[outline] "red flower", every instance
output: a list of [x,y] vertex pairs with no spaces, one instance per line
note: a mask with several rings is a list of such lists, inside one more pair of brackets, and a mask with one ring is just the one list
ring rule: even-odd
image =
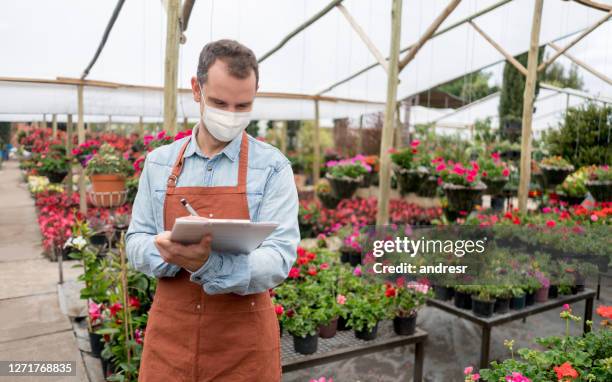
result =
[[306,255],[306,256],[308,259],[309,260],[314,260],[316,258],[316,254],[309,252]]
[[604,318],[606,318],[612,320],[612,306],[605,306],[601,305],[603,306],[599,306],[596,311],[598,315],[599,315]]
[[289,272],[288,277],[293,279],[298,278],[300,273],[298,268],[294,267],[292,267]]
[[547,226],[552,228],[553,227],[557,226],[556,225],[556,222],[553,220],[548,220],[546,223]]
[[317,274],[317,270],[316,267],[313,266],[309,268],[307,272],[309,275],[314,276]]
[[300,265],[304,265],[308,263],[310,261],[305,257],[300,257],[297,259],[297,263]]
[[392,297],[396,296],[396,289],[392,287],[387,287],[386,291],[385,292],[385,296],[388,297]]
[[320,269],[322,270],[326,270],[330,268],[328,267],[330,267],[328,263],[323,263],[320,265]]
[[278,317],[284,313],[284,309],[282,305],[278,304],[276,305],[275,306],[275,312]]
[[129,306],[134,308],[135,309],[139,309],[141,305],[139,300],[138,298],[134,296],[130,296],[128,300],[128,302]]
[[298,247],[297,250],[297,255],[300,256],[304,256],[306,254],[306,250],[302,247]]
[[110,315],[112,317],[114,317],[122,308],[122,307],[121,303],[117,302],[118,303],[115,303],[109,307]]
[[574,379],[578,378],[579,374],[578,373],[572,366],[569,362],[566,362],[559,366],[556,366],[553,368],[557,375],[558,381],[563,382],[570,381]]

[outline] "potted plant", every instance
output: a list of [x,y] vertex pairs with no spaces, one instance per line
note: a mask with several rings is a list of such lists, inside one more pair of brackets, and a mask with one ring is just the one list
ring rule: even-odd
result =
[[480,202],[482,194],[487,187],[481,180],[478,163],[473,162],[468,166],[450,161],[446,162],[439,157],[435,162],[437,172],[447,200],[447,206],[445,210],[447,217],[451,220],[455,220],[459,217],[468,215],[476,205]]
[[347,225],[338,231],[339,236],[342,241],[342,245],[340,248],[341,257],[340,258],[341,263],[348,263],[354,267],[360,265],[362,261],[362,244],[361,233],[359,229],[350,225]]
[[536,290],[535,295],[535,301],[540,303],[548,301],[549,290],[550,286],[550,281],[548,277],[544,273],[540,271],[536,271],[535,276],[541,286]]
[[428,166],[429,162],[429,158],[419,149],[420,143],[418,140],[413,140],[408,147],[400,151],[391,153],[391,158],[395,175],[399,186],[400,192],[403,195],[413,192],[417,192],[421,187],[424,181],[429,177],[430,173]]
[[586,182],[591,168],[583,167],[566,177],[562,184],[557,187],[557,192],[561,200],[571,205],[578,205],[582,203],[586,197],[588,191],[586,186]]
[[535,302],[535,295],[536,291],[542,287],[540,281],[534,276],[530,275],[526,275],[524,279],[524,284],[523,282],[522,288],[525,292],[525,306],[532,306]]
[[387,284],[385,292],[386,302],[388,313],[388,317],[393,320],[393,327],[396,334],[401,335],[410,335],[414,334],[416,327],[416,323],[418,311],[425,303],[426,299],[429,294],[429,285],[421,284],[414,282],[410,282],[407,284],[402,283],[398,285]]
[[97,358],[100,358],[104,347],[103,336],[96,331],[101,328],[103,323],[103,314],[105,313],[104,304],[97,304],[91,301],[90,300],[88,310],[88,329],[91,348],[91,355]]
[[510,170],[506,163],[501,161],[501,155],[497,152],[492,152],[489,158],[482,158],[477,161],[480,168],[482,180],[487,185],[487,193],[490,195],[495,196],[499,195],[509,179],[510,174]]
[[347,308],[351,312],[348,321],[348,325],[354,329],[356,337],[366,341],[375,339],[377,335],[378,325],[381,320],[385,317],[386,313],[384,302],[385,285],[370,284],[365,286],[363,292],[349,297],[346,302]]
[[477,291],[477,286],[471,285],[455,285],[454,301],[454,305],[461,309],[472,310],[472,300],[471,295]]
[[330,184],[327,180],[321,180],[315,187],[315,192],[318,198],[321,202],[325,208],[331,209],[335,209],[338,205],[342,199],[337,198],[332,192]]
[[46,154],[42,154],[36,166],[38,173],[48,178],[51,183],[61,183],[68,173],[71,163],[69,159],[65,154],[65,150],[62,146],[54,145],[50,149]]
[[329,181],[332,189],[332,194],[339,199],[347,199],[351,198],[363,180],[363,177],[371,171],[371,167],[365,163],[362,159],[356,158],[351,158],[346,160],[334,161],[328,161],[326,165],[327,169],[326,177]]
[[[89,161],[86,168],[86,174],[91,178],[93,193],[119,193],[126,191],[126,177],[132,174],[133,169],[129,162],[122,157],[110,144],[103,144],[100,149]],[[103,198],[110,202],[105,204],[112,204],[112,198]],[[107,208],[111,205],[105,205]]]
[[107,232],[108,226],[105,220],[98,217],[93,216],[93,217],[88,218],[87,222],[91,232],[90,241],[92,245],[101,247],[107,244]]
[[317,352],[318,342],[318,328],[322,318],[322,311],[309,303],[303,304],[296,304],[294,308],[287,311],[285,320],[282,325],[293,337],[294,350],[298,353],[303,354],[311,354]]
[[586,187],[593,197],[599,202],[612,202],[612,170],[608,164],[594,168],[590,173],[588,179],[586,182]]
[[510,308],[510,303],[512,296],[512,290],[511,286],[504,285],[498,286],[494,288],[492,294],[495,299],[494,312],[498,314],[503,314],[508,312]]
[[516,310],[523,309],[526,305],[526,293],[522,287],[514,285],[510,289],[511,291],[510,308]]
[[574,166],[566,160],[560,156],[554,156],[552,157],[544,158],[539,164],[540,169],[546,186],[548,188],[552,188],[562,183],[568,175],[574,171]]
[[496,299],[493,297],[494,291],[493,287],[489,285],[481,285],[476,288],[475,293],[471,295],[472,301],[472,310],[475,315],[482,317],[489,317],[493,315],[495,303]]

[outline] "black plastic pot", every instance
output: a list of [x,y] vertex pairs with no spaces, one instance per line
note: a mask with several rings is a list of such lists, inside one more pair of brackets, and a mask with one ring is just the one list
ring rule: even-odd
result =
[[503,314],[508,312],[510,308],[510,298],[500,298],[498,297],[495,301],[494,308],[494,312],[498,314]]
[[361,178],[355,179],[356,180],[339,179],[331,177],[328,177],[329,182],[331,187],[333,196],[339,199],[349,199],[352,197],[359,186],[362,180]]
[[490,195],[499,195],[504,187],[507,183],[508,182],[508,178],[497,178],[495,179],[483,178],[483,182],[486,184],[487,188],[486,193]]
[[416,322],[417,316],[416,312],[413,316],[403,317],[396,316],[393,320],[393,327],[396,334],[401,335],[413,335],[416,329]]
[[48,172],[44,174],[47,178],[48,178],[50,183],[61,183],[64,179],[68,173],[69,172]]
[[340,259],[341,263],[348,263],[350,262],[351,254],[356,253],[357,253],[357,251],[350,247],[344,246],[340,248]]
[[495,303],[495,299],[491,300],[481,300],[475,297],[472,297],[472,310],[475,315],[482,317],[490,317],[493,315]]
[[449,220],[456,220],[462,213],[469,214],[479,202],[485,187],[465,187],[448,184],[444,184],[443,189],[448,201],[448,205],[445,211]]
[[106,244],[107,244],[107,238],[105,234],[103,233],[98,233],[93,235],[92,235],[90,239],[91,244],[97,246],[102,246]]
[[504,206],[505,198],[501,196],[493,196],[491,199],[491,209],[496,212],[499,212],[503,211]]
[[441,286],[435,285],[434,288],[435,297],[437,300],[446,301],[450,300],[453,296],[453,288],[451,287]]
[[514,310],[517,310],[524,309],[526,305],[526,296],[524,293],[522,296],[516,297],[512,297],[510,300],[510,308]]
[[556,285],[550,285],[548,292],[548,297],[549,299],[553,299],[558,298],[559,293],[558,292],[558,286]]
[[527,293],[525,297],[525,304],[526,306],[530,306],[534,304],[535,302],[535,292],[531,293]]
[[318,197],[321,202],[325,208],[331,209],[335,209],[337,207],[341,200],[330,193],[321,193],[316,195],[318,196]]
[[586,186],[588,190],[595,200],[599,202],[612,202],[612,181],[587,181]]
[[468,293],[463,292],[455,290],[454,298],[454,302],[455,306],[461,309],[465,309],[468,310],[472,309],[472,299],[470,294]]
[[417,191],[417,195],[423,197],[428,197],[430,198],[436,196],[437,190],[438,189],[437,178],[433,176],[429,176],[424,179]]
[[574,171],[573,167],[569,168],[565,168],[549,167],[544,165],[540,165],[541,171],[543,177],[547,188],[553,188],[558,185],[562,183],[568,175],[569,175]]
[[94,357],[99,358],[101,357],[101,353],[104,347],[103,336],[99,334],[93,332],[89,332],[90,343],[91,347],[91,355]]
[[359,265],[361,265],[362,257],[362,256],[361,252],[360,252],[354,251],[356,252],[351,252],[349,255],[349,262],[351,266],[355,267]]
[[398,182],[400,193],[403,195],[413,192],[417,192],[420,188],[422,184],[427,178],[430,174],[427,172],[417,170],[397,169],[396,168],[395,173]]
[[308,335],[305,337],[299,337],[294,335],[293,338],[294,348],[295,352],[302,354],[312,354],[316,352],[318,347],[318,335],[316,334],[314,335]]
[[348,324],[348,316],[347,318],[343,318],[341,315],[338,319],[337,330],[340,331],[345,331],[350,329],[347,324]]
[[579,205],[585,200],[586,196],[587,195],[579,196],[571,196],[559,193],[558,195],[560,200],[566,203],[570,206]]
[[376,323],[376,324],[371,330],[367,328],[367,327],[362,330],[355,330],[355,334],[356,338],[361,339],[367,341],[373,340],[377,337],[378,323]]

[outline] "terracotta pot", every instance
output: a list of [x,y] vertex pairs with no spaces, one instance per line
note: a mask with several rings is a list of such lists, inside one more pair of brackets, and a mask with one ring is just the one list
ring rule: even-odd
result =
[[535,294],[535,301],[540,303],[548,301],[549,287],[542,287],[536,291]]
[[118,174],[98,174],[94,175],[91,175],[90,178],[91,179],[93,192],[120,192],[126,190],[126,185],[125,183],[126,179],[124,175]]

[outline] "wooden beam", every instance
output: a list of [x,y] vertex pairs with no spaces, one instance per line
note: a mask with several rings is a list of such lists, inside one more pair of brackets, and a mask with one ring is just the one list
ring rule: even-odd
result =
[[451,0],[451,1],[428,28],[425,32],[407,54],[399,63],[399,71],[401,72],[402,69],[412,61],[418,52],[427,41],[432,38],[434,34],[439,27],[459,4],[462,0]]
[[261,63],[272,55],[277,51],[282,48],[285,44],[302,31],[308,27],[326,14],[333,9],[336,5],[340,4],[344,0],[333,0],[325,7],[320,11],[307,20],[301,24],[287,35],[276,45],[272,49],[265,53],[258,59],[258,63]]
[[144,137],[145,129],[144,130],[143,116],[139,116],[138,129],[140,138],[142,138]]
[[56,114],[52,114],[52,138],[55,139],[57,135],[57,126],[58,128],[57,121],[57,116]]
[[187,30],[190,17],[193,7],[195,3],[195,0],[185,0],[182,7],[180,21],[181,32],[183,32]]
[[346,19],[367,47],[378,62],[383,68],[387,74],[389,70],[387,61],[381,53],[376,46],[370,39],[366,33],[352,16],[343,4],[339,4],[335,6],[342,14]]
[[357,139],[357,143],[358,153],[363,153],[363,122],[364,116],[362,113],[359,118],[359,125]]
[[81,144],[85,141],[84,113],[83,106],[83,85],[78,85],[77,88],[77,104],[78,102],[77,108],[78,118],[77,125],[78,139],[78,143]]
[[522,131],[521,142],[520,177],[518,193],[519,209],[524,214],[527,210],[528,195],[531,176],[531,155],[532,133],[533,105],[534,101],[537,76],[539,43],[541,25],[543,4],[543,0],[535,0],[534,12],[533,15],[530,42],[528,54],[528,64],[527,68],[528,74],[526,78],[523,100]]
[[175,135],[177,130],[177,97],[178,69],[179,37],[180,33],[179,26],[179,10],[180,0],[167,0],[167,14],[166,45],[164,75],[164,128],[168,134]]
[[612,5],[602,3],[593,1],[591,0],[573,0],[576,2],[582,5],[596,9],[602,11],[608,12],[612,10]]
[[380,151],[380,162],[378,207],[376,221],[376,226],[387,225],[389,217],[389,200],[391,184],[391,162],[389,151],[392,146],[393,136],[394,114],[396,109],[399,68],[399,55],[401,35],[402,7],[402,0],[393,0],[391,14],[391,32],[389,70],[387,78],[387,101],[385,110]]
[[187,117],[184,117],[183,122],[183,130],[187,130],[189,128],[188,119]]
[[[612,79],[603,74],[584,62],[580,60],[566,51],[562,53],[569,59],[577,65],[581,67],[602,80],[612,86]],[[555,44],[551,42],[551,43],[547,44],[553,49],[557,51],[561,51],[561,48]]]
[[[468,21],[474,19],[490,12],[512,1],[513,0],[502,0],[496,3],[495,3],[488,7],[484,8],[477,12],[446,27],[435,33],[432,37],[433,38],[446,33],[464,24]],[[336,82],[316,94],[320,95],[326,93],[339,86],[355,78],[379,65],[377,61],[376,63],[371,64],[341,80]],[[416,44],[413,44],[401,49],[400,54],[410,50]]]
[[314,123],[313,156],[313,183],[315,186],[318,184],[320,177],[321,164],[320,135],[320,125],[319,121],[320,117],[319,110],[319,101],[315,99],[314,103],[315,115]]
[[286,155],[287,151],[287,121],[281,121],[279,124],[280,144],[280,149],[282,153]]
[[400,149],[402,145],[402,128],[400,116],[400,111],[401,103],[397,101],[396,105],[395,116],[395,127],[394,148],[396,149]]
[[607,14],[595,23],[581,33],[569,43],[564,47],[557,50],[555,54],[538,66],[538,71],[542,71],[546,69],[546,67],[556,60],[558,57],[568,50],[585,37],[609,19],[612,15],[612,9]]
[[489,36],[480,28],[472,21],[467,22],[487,41],[506,58],[506,60],[512,64],[515,68],[525,76],[527,76],[527,69],[517,60],[495,41]]

